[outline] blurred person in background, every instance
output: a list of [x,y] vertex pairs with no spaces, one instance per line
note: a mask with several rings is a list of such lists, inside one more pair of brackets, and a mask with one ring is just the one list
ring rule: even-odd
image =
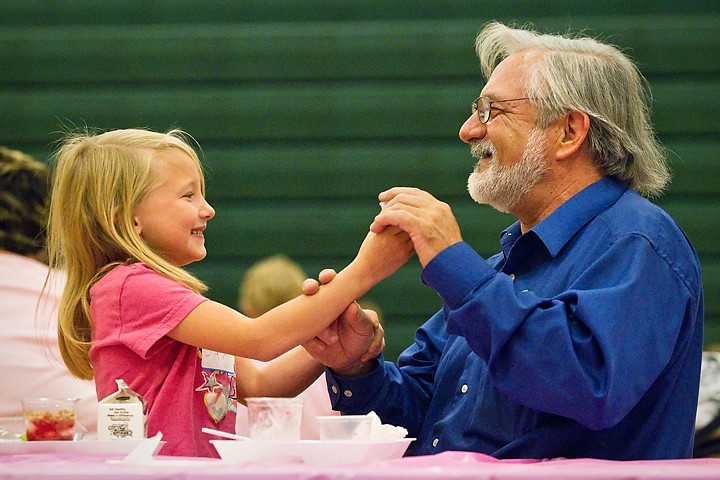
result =
[[[56,271],[48,276],[45,234],[50,183],[50,172],[45,164],[20,151],[0,147],[0,343],[3,347],[3,354],[0,358],[0,375],[2,388],[0,392],[0,416],[22,416],[21,399],[41,397],[79,398],[79,422],[91,432],[96,432],[97,418],[97,401],[94,382],[75,379],[60,360],[57,335],[57,307],[65,281],[64,272]],[[41,296],[41,291],[47,278],[49,283],[48,294]]]
[[[250,317],[257,317],[277,306],[282,304],[302,294],[302,285],[307,276],[301,266],[284,254],[277,254],[259,260],[248,269],[244,276],[239,288],[238,309]],[[316,420],[317,416],[336,415],[340,413],[332,410],[329,396],[327,392],[325,376],[323,373],[312,385],[297,397],[304,400],[303,416],[301,430],[301,439],[319,439],[319,428]],[[238,401],[237,424],[237,433],[245,436],[249,435],[248,426],[247,408]]]

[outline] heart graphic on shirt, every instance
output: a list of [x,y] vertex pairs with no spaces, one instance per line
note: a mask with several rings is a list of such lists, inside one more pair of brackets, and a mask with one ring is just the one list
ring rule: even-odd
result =
[[209,392],[204,395],[204,401],[211,416],[216,423],[220,422],[226,415],[228,410],[228,401],[227,396],[223,393]]

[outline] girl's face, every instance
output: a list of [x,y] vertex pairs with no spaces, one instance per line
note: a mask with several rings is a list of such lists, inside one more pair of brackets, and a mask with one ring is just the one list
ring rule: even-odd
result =
[[158,181],[135,209],[134,214],[135,230],[145,241],[166,259],[177,266],[183,266],[202,259],[206,256],[204,233],[208,222],[216,213],[205,199],[201,191],[200,173],[193,159],[179,150],[169,149],[157,154],[155,169]]

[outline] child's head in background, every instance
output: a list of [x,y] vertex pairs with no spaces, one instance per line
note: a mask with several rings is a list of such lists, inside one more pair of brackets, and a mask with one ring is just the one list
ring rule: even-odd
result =
[[302,294],[302,285],[307,276],[301,266],[284,254],[278,254],[265,258],[252,265],[245,274],[239,288],[238,309],[251,317],[257,317],[277,306],[290,300]]

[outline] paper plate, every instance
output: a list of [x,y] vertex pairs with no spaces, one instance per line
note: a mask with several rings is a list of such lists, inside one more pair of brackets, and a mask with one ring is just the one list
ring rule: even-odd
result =
[[0,441],[0,455],[17,454],[58,453],[80,453],[103,454],[127,454],[134,450],[144,439],[125,439],[121,440],[91,440],[69,441]]
[[234,463],[255,461],[270,462],[321,464],[329,464],[352,463],[391,459],[402,457],[414,438],[404,438],[399,440],[384,442],[322,441],[314,440],[302,440],[295,442],[217,440],[210,440],[224,462]]

